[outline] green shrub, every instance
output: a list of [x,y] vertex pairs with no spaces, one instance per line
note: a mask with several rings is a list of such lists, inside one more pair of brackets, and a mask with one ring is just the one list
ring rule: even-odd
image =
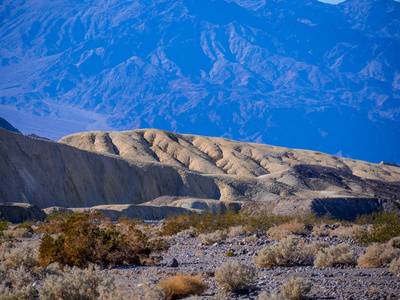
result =
[[[62,266],[66,265],[84,267],[91,263],[95,263],[99,265],[140,265],[142,260],[148,258],[151,251],[147,246],[147,240],[146,236],[142,234],[140,230],[133,228],[123,235],[115,226],[105,222],[101,214],[92,213],[90,214],[74,214],[64,217],[55,219],[60,234],[54,238],[47,233],[42,239],[39,249],[39,258],[42,265],[46,266],[54,262],[58,262]],[[55,229],[54,225],[46,228]]]
[[174,235],[184,230],[188,229],[195,224],[191,224],[194,222],[194,217],[189,215],[183,214],[184,215],[170,216],[166,219],[166,223],[165,227],[161,230],[161,234],[164,235],[171,236],[169,235]]
[[[363,245],[368,245],[372,243],[378,242],[380,243],[389,241],[391,239],[400,235],[400,215],[398,212],[390,211],[379,211],[371,214],[372,226],[370,230],[361,230],[358,234],[356,238],[359,243]],[[369,219],[366,216],[365,219]]]

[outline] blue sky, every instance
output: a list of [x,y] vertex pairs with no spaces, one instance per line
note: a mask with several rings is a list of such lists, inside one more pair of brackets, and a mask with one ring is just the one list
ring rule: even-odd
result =
[[[336,4],[346,1],[344,0],[318,0],[321,2],[335,4]],[[393,1],[400,2],[400,0],[395,0]]]

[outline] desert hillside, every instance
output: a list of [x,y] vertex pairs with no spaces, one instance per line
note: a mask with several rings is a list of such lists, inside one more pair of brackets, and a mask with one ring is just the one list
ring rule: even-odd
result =
[[[152,207],[163,206],[171,209],[203,209],[214,210],[227,204],[244,205],[251,203],[261,204],[274,212],[289,213],[313,210],[320,214],[330,213],[339,218],[353,218],[358,214],[374,211],[380,206],[388,206],[400,199],[400,168],[346,159],[311,151],[289,149],[257,144],[252,144],[224,139],[190,135],[184,135],[158,130],[138,130],[123,132],[86,132],[65,137],[58,143],[24,136],[0,129],[0,202],[28,203],[44,208],[57,206],[67,208],[87,208],[99,206],[103,211],[108,207],[114,211],[122,211],[118,205],[147,205]],[[157,214],[153,213],[141,216],[149,219]],[[125,207],[126,212],[136,210]],[[169,214],[167,209],[162,215]]]

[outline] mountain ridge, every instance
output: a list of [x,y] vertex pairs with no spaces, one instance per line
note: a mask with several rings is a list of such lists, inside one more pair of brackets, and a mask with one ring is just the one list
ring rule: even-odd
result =
[[398,19],[400,3],[392,1],[347,1],[334,6],[316,1],[297,1],[295,7],[291,1],[201,1],[155,1],[150,4],[139,0],[127,2],[98,0],[93,2],[54,1],[47,5],[33,1],[8,1],[0,9],[2,20],[0,24],[1,48],[0,99],[1,115],[15,124],[24,117],[34,120],[17,126],[25,133],[32,128],[35,134],[55,139],[73,132],[93,130],[123,130],[139,128],[159,128],[172,131],[231,138],[238,140],[272,144],[294,148],[311,149],[376,162],[381,160],[400,163],[399,145],[400,127],[399,121],[400,77],[399,41],[400,23]]

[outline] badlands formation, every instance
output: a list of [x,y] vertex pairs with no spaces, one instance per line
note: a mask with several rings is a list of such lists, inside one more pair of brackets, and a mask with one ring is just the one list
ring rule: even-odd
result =
[[295,213],[312,210],[321,216],[327,213],[342,219],[354,219],[357,214],[369,213],[381,207],[387,207],[400,204],[400,168],[385,164],[376,164],[333,156],[318,152],[292,149],[234,141],[226,139],[173,133],[154,129],[135,130],[123,132],[85,132],[64,137],[58,143],[24,136],[0,129],[0,202],[15,202],[35,205],[48,212],[66,209],[76,211],[101,210],[114,219],[121,215],[151,219],[161,219],[172,213],[181,213],[190,209],[223,210],[230,206],[236,208],[259,205],[276,213]]

